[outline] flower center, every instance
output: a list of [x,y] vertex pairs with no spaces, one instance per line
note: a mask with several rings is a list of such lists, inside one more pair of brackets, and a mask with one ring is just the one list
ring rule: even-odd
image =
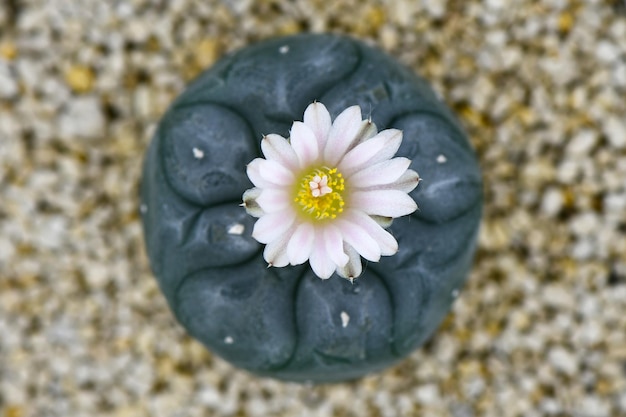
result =
[[342,194],[344,190],[344,179],[341,173],[335,168],[322,167],[316,168],[304,174],[296,184],[295,195],[294,201],[305,215],[315,220],[334,219],[343,211],[344,201]]

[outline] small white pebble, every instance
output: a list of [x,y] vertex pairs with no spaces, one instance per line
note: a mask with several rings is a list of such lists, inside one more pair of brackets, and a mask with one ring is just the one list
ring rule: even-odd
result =
[[224,339],[224,343],[227,344],[232,344],[234,343],[234,339],[230,336],[226,336]]
[[58,125],[60,137],[73,138],[94,139],[103,137],[106,126],[106,121],[101,109],[101,105],[98,97],[94,96],[86,96],[72,99],[67,105],[65,111],[59,116]]
[[460,293],[458,289],[454,289],[451,293],[452,298],[457,298],[459,294]]
[[622,120],[616,116],[611,116],[605,121],[604,128],[604,132],[609,142],[614,148],[621,149],[626,147],[626,122]]
[[139,210],[140,208],[140,213],[144,214],[147,213],[148,209],[147,205],[145,204],[141,204]]
[[599,60],[609,64],[615,62],[619,56],[619,50],[617,46],[605,40],[603,40],[598,42],[595,49],[596,53],[596,56]]
[[433,383],[429,384],[418,387],[415,391],[415,394],[417,398],[421,403],[426,404],[434,404],[438,403],[441,399],[440,393],[439,389],[437,385]]
[[551,349],[548,354],[548,360],[553,367],[557,370],[567,375],[571,376],[575,374],[578,369],[578,365],[576,357],[564,348],[560,346],[556,346]]
[[284,54],[288,53],[289,51],[289,47],[288,45],[284,45],[279,48],[279,53]]
[[204,158],[204,153],[201,149],[193,147],[193,154],[196,159],[200,159]]
[[566,151],[571,154],[579,156],[587,156],[596,144],[597,140],[597,133],[590,129],[584,129],[579,132],[573,137],[572,137],[567,146]]
[[447,161],[447,157],[445,155],[441,154],[439,156],[438,154],[436,161],[440,164],[446,163]]
[[561,210],[564,204],[564,199],[563,194],[561,190],[557,188],[549,188],[544,192],[541,203],[541,208],[542,212],[551,217],[556,216]]
[[245,226],[243,224],[237,223],[232,225],[228,228],[227,234],[237,235],[242,235],[245,230]]
[[9,99],[14,98],[19,92],[19,87],[17,83],[14,79],[10,74],[8,66],[0,62],[0,98]]
[[350,320],[350,316],[344,311],[343,310],[340,314],[342,325],[343,328],[347,327],[348,324]]

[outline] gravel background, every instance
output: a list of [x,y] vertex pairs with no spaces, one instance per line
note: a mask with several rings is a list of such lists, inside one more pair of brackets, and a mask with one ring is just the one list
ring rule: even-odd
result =
[[[626,1],[505,0],[258,1],[182,0],[3,0],[0,4],[0,417],[162,416],[613,416],[626,415]],[[149,271],[139,222],[137,192],[142,156],[158,118],[187,82],[224,53],[267,37],[303,31],[346,33],[375,43],[426,77],[459,114],[470,135],[484,171],[486,205],[478,255],[469,282],[434,339],[394,369],[352,383],[311,387],[259,379],[231,367],[188,337],[174,321]]]

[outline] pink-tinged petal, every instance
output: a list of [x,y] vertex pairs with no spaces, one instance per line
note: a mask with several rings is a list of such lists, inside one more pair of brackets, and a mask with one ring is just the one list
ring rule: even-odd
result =
[[325,146],[331,126],[331,117],[326,107],[321,103],[315,102],[310,104],[305,111],[303,119],[303,123],[309,127],[316,137],[318,145],[318,149],[321,153]]
[[347,149],[349,150],[361,143],[373,137],[378,133],[376,125],[370,120],[363,120],[361,124],[361,128],[359,132],[356,136],[355,140],[351,146]]
[[410,170],[405,171],[401,177],[395,181],[391,183],[387,184],[376,185],[368,187],[361,188],[361,191],[388,190],[398,190],[406,193],[410,193],[414,189],[415,189],[421,180],[416,171]]
[[381,254],[380,248],[378,244],[363,228],[356,224],[351,222],[344,218],[336,220],[337,226],[342,234],[344,241],[354,248],[362,257],[374,262],[378,262],[380,258]]
[[272,188],[263,189],[259,196],[256,198],[256,202],[264,212],[269,213],[280,211],[284,210],[288,208],[290,203],[290,196],[288,192],[282,189]]
[[267,244],[277,239],[287,230],[291,227],[295,219],[295,213],[291,210],[283,210],[283,211],[271,213],[265,215],[257,220],[253,228],[252,237],[261,243]]
[[359,226],[377,242],[381,251],[381,255],[388,256],[395,254],[398,250],[398,244],[396,240],[389,232],[385,230],[373,219],[369,216],[357,210],[350,210],[346,215],[346,220]]
[[391,158],[395,155],[402,141],[402,131],[395,129],[386,129],[370,139],[365,141],[349,151],[339,163],[338,168],[344,175],[348,176],[352,173],[366,166],[372,165]]
[[413,170],[409,169],[396,181],[391,185],[396,189],[408,193],[415,189],[421,180],[419,174]]
[[361,258],[357,251],[353,247],[346,243],[344,243],[344,252],[348,255],[349,259],[348,263],[344,266],[337,269],[337,273],[344,278],[348,279],[351,281],[359,276],[362,272],[362,263]]
[[411,162],[409,159],[400,157],[384,161],[368,167],[356,172],[349,177],[350,185],[354,187],[361,188],[384,184],[388,184],[398,180],[407,169]]
[[254,217],[258,218],[264,215],[265,213],[259,205],[257,201],[262,192],[261,188],[254,187],[245,191],[242,197],[243,202],[243,206],[248,214]]
[[264,259],[268,262],[269,266],[276,267],[283,267],[288,265],[287,247],[287,243],[291,234],[289,230],[284,233],[276,240],[271,242],[265,246],[263,253]]
[[349,259],[347,255],[343,251],[343,238],[338,228],[332,225],[327,225],[322,231],[325,246],[328,257],[339,267],[345,266]]
[[397,129],[386,129],[378,134],[388,132],[390,133],[386,133],[388,140],[386,144],[381,151],[375,154],[373,158],[368,161],[368,164],[372,165],[393,158],[397,152],[402,142],[403,132]]
[[277,162],[272,160],[263,160],[263,158],[259,164],[259,173],[262,178],[263,179],[271,184],[283,186],[287,185],[291,185],[295,180],[294,173],[284,166]]
[[328,279],[333,274],[337,267],[327,254],[324,240],[320,233],[317,233],[313,245],[311,255],[309,261],[313,271],[320,279]]
[[301,264],[307,261],[310,257],[316,233],[314,227],[309,223],[301,223],[296,228],[288,243],[287,254],[290,264],[295,265]]
[[269,134],[265,136],[261,142],[261,148],[267,160],[274,160],[287,167],[293,170],[298,168],[298,158],[288,141],[282,136],[275,134]]
[[300,162],[300,167],[305,167],[309,165],[319,157],[319,149],[316,137],[310,128],[302,122],[295,121],[292,126],[290,139],[291,144]]
[[360,106],[351,106],[340,113],[334,121],[330,129],[327,142],[324,151],[324,159],[329,166],[335,166],[340,160],[349,148],[355,141],[362,128],[362,118]]
[[350,207],[364,212],[367,214],[391,217],[400,217],[412,213],[417,209],[417,205],[413,199],[406,193],[398,190],[374,190],[372,191],[357,191],[351,194],[350,199]]
[[250,180],[256,187],[265,188],[273,185],[267,181],[261,176],[260,171],[260,167],[264,160],[261,158],[256,158],[248,164],[246,168],[247,174]]

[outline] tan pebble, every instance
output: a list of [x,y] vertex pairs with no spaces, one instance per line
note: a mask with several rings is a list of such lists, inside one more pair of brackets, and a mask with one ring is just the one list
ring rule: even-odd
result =
[[516,329],[523,331],[527,329],[528,329],[531,324],[530,316],[522,311],[518,311],[512,315],[511,320]]
[[25,415],[24,410],[22,407],[13,405],[15,406],[9,406],[5,408],[4,412],[4,416],[7,417],[21,417]]
[[3,42],[1,43],[0,44],[0,57],[1,57],[7,60],[13,60],[17,55],[17,50],[16,46],[12,43],[8,42]]
[[113,415],[115,417],[134,417],[140,415],[145,415],[145,410],[142,409],[141,406],[135,405],[126,405],[121,407],[116,408]]
[[355,19],[352,30],[360,35],[366,35],[376,33],[385,22],[386,18],[385,10],[380,7],[373,6],[364,10],[364,11],[360,18]]
[[373,31],[377,31],[384,24],[386,20],[386,16],[385,9],[381,7],[371,7],[366,13],[365,17],[367,22],[370,24]]
[[508,245],[509,241],[508,233],[501,221],[486,221],[480,231],[479,241],[482,246],[488,249],[495,249],[502,248]]
[[221,48],[218,40],[214,38],[203,38],[196,46],[194,55],[196,63],[200,68],[208,67],[216,61],[220,54]]
[[289,20],[283,24],[278,28],[278,33],[285,36],[289,35],[293,35],[301,31],[301,27],[298,22],[293,20]]
[[68,85],[76,92],[81,93],[89,92],[93,87],[95,77],[93,71],[89,67],[81,65],[72,65],[65,73],[65,80]]
[[567,12],[563,12],[563,13],[559,15],[557,23],[558,29],[560,32],[567,33],[570,31],[574,23],[574,19],[571,13]]

